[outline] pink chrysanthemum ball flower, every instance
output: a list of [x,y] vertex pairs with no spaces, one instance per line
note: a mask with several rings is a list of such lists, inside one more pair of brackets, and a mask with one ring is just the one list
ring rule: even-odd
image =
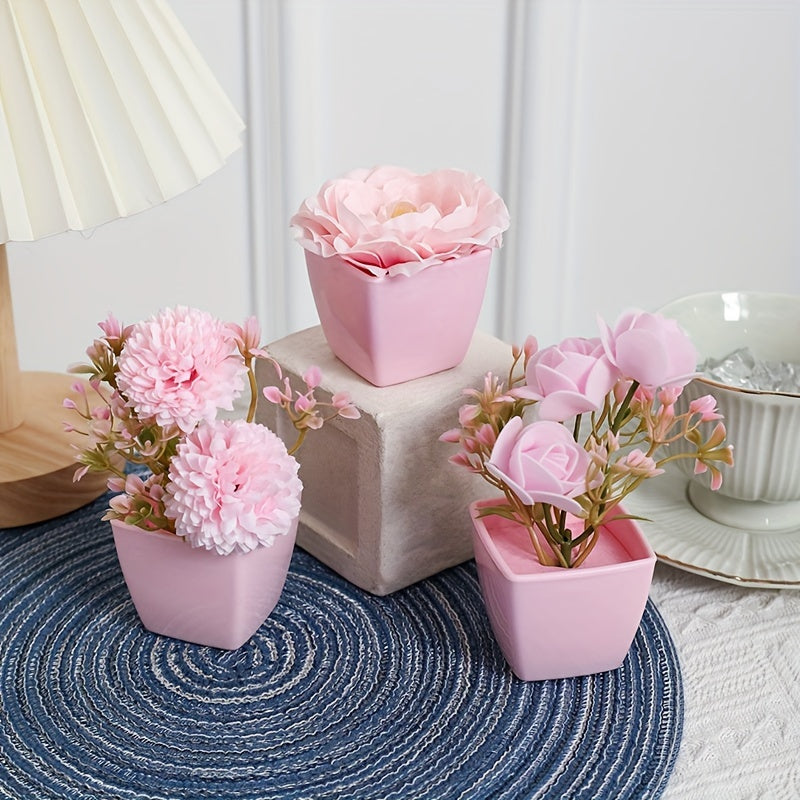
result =
[[232,410],[235,399],[241,394],[247,369],[238,351],[234,335],[229,327],[206,312],[182,306],[167,309],[132,327],[118,360],[118,386],[140,419],[154,419],[162,427],[175,425],[187,434],[200,422],[215,419],[218,409]]
[[177,534],[186,538],[193,547],[204,547],[225,555],[237,550],[248,552],[259,546],[270,546],[276,536],[287,534],[294,519],[299,513],[302,484],[298,476],[298,462],[288,453],[281,439],[265,426],[240,420],[218,420],[201,424],[182,441],[170,465],[164,503],[167,517],[174,519]]

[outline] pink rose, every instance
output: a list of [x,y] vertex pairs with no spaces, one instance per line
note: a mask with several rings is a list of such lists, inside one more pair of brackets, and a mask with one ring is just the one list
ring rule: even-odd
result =
[[369,170],[359,169],[324,184],[317,195],[306,199],[291,220],[298,242],[306,249],[324,257],[336,255],[376,276],[400,274],[409,275],[432,265],[485,248],[500,247],[503,233],[509,226],[509,216],[504,201],[480,178],[462,170],[446,169],[420,175],[399,167],[383,166]]
[[573,438],[563,425],[549,420],[540,420],[524,426],[521,417],[513,417],[500,432],[487,465],[488,472],[504,482],[524,504],[547,503],[576,515],[581,513],[581,507],[573,498],[585,492],[587,470],[590,464],[589,455]]
[[517,395],[538,401],[538,418],[561,422],[582,413],[599,409],[619,376],[619,372],[610,363],[599,339],[568,338],[559,344],[544,349],[533,354],[526,367],[526,387],[516,390]]
[[675,320],[656,314],[635,310],[622,313],[612,330],[603,320],[599,320],[602,343],[609,360],[618,368],[624,377],[638,382],[643,387],[654,390],[660,387],[673,387],[681,389],[698,374],[696,370],[698,357],[694,346]]

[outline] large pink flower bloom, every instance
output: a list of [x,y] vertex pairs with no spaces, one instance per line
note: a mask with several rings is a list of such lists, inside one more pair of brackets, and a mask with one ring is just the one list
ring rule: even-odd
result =
[[635,310],[630,310],[622,314],[612,330],[603,320],[599,320],[603,345],[608,358],[622,373],[623,377],[637,381],[643,387],[653,390],[666,387],[681,389],[697,375],[697,353],[691,341],[675,320],[656,314]]
[[237,350],[234,333],[229,326],[203,311],[180,306],[160,312],[150,319],[132,327],[118,360],[118,385],[128,404],[141,419],[154,419],[160,426],[176,425],[184,432],[190,432],[199,421],[215,419],[218,409],[232,410],[235,399],[244,388],[245,365]]
[[398,167],[384,166],[369,170],[359,169],[324,184],[318,194],[305,200],[291,220],[298,241],[306,249],[324,257],[340,255],[347,261],[376,275],[412,274],[422,269],[482,248],[501,246],[503,233],[509,226],[509,214],[504,202],[481,178],[465,171],[446,169],[420,175]]
[[287,451],[281,439],[263,425],[237,420],[217,420],[201,424],[182,441],[170,465],[165,500],[166,516],[175,520],[176,533],[186,538],[192,546],[215,550],[222,555],[238,550],[248,552],[259,546],[270,546],[276,536],[285,535],[299,512],[302,485],[298,475],[298,463]]
[[586,478],[590,462],[589,454],[573,438],[564,426],[557,422],[541,420],[525,425],[520,417],[513,417],[503,428],[497,438],[487,468],[491,474],[503,481],[524,504],[531,505],[537,502],[546,503],[576,515],[581,513],[581,506],[573,498],[584,493],[587,489]]
[[609,362],[599,339],[568,338],[560,343],[537,352],[529,359],[526,369],[526,386],[515,390],[517,395],[537,400],[538,418],[562,422],[582,413],[599,409],[618,378],[620,372]]

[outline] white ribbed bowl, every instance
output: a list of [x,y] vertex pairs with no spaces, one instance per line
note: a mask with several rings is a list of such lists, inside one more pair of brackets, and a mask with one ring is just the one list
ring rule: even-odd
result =
[[[717,492],[710,492],[708,475],[693,475],[693,462],[687,459],[676,462],[690,478],[689,495],[692,504],[706,516],[732,527],[761,530],[781,530],[800,526],[800,395],[743,389],[726,385],[707,378],[697,378],[688,385],[679,401],[679,412],[687,409],[689,401],[707,394],[713,395],[724,418],[729,440],[734,446],[735,467],[723,467],[723,485]],[[741,347],[749,347],[757,359],[800,363],[800,296],[754,292],[712,292],[680,298],[661,308],[661,313],[676,320],[691,338],[702,359],[721,358]]]

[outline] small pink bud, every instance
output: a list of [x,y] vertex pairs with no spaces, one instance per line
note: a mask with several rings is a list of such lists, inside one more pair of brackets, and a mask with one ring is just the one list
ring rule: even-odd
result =
[[700,460],[696,460],[694,467],[694,474],[698,475],[700,474],[704,474],[708,469],[707,465]]
[[493,427],[488,423],[484,423],[477,431],[476,436],[477,440],[483,445],[489,447],[493,447],[496,441],[496,434]]
[[250,354],[256,357],[271,361],[278,373],[279,380],[282,376],[282,373],[278,364],[270,355],[267,351],[261,348],[250,348]]
[[77,469],[73,476],[73,482],[77,482],[81,480],[85,476],[89,470],[88,466],[84,466]]
[[121,338],[123,333],[123,329],[121,323],[115,318],[113,314],[109,314],[106,320],[97,324],[107,338],[117,340]]
[[125,487],[125,480],[117,476],[113,476],[107,480],[107,488],[111,491],[116,492],[120,492],[124,491]]
[[303,379],[306,385],[310,389],[314,389],[320,385],[322,378],[321,372],[317,366],[310,366],[303,375]]
[[440,442],[457,444],[460,440],[461,436],[461,428],[454,428],[447,431],[440,436],[439,439]]
[[351,405],[351,401],[350,396],[348,392],[338,392],[333,395],[331,399],[332,404],[335,408],[340,409],[345,407]]
[[[652,390],[644,386],[640,385],[634,394],[635,400],[644,406],[651,404],[655,396]],[[631,386],[629,381],[619,381],[617,385],[620,387],[620,390],[625,389],[617,399],[621,401]]]
[[689,405],[689,411],[693,414],[701,414],[701,421],[711,421],[723,418],[717,411],[716,399],[711,395],[706,395],[691,401]]
[[673,406],[676,401],[682,392],[682,387],[670,386],[661,389],[658,394],[659,400],[663,406]]
[[279,405],[283,402],[284,398],[278,388],[274,386],[268,386],[263,389],[263,396],[270,402]]
[[479,442],[475,439],[471,437],[465,437],[463,441],[463,445],[464,449],[467,453],[474,454],[478,453],[480,450],[480,446]]
[[131,498],[125,494],[118,494],[111,498],[109,502],[109,506],[112,510],[121,515],[128,514],[132,508]]
[[62,406],[66,409],[76,410],[77,407],[74,401],[70,398],[65,398],[62,402]]
[[481,411],[477,405],[465,404],[459,410],[458,415],[459,421],[462,426],[466,426],[476,418]]
[[260,326],[256,317],[252,316],[246,319],[242,327],[237,330],[237,338],[241,337],[240,344],[242,353],[248,353],[259,347],[261,337]]
[[309,397],[308,395],[299,395],[294,403],[294,407],[297,412],[302,414],[309,413],[315,407],[316,403],[313,397]]

